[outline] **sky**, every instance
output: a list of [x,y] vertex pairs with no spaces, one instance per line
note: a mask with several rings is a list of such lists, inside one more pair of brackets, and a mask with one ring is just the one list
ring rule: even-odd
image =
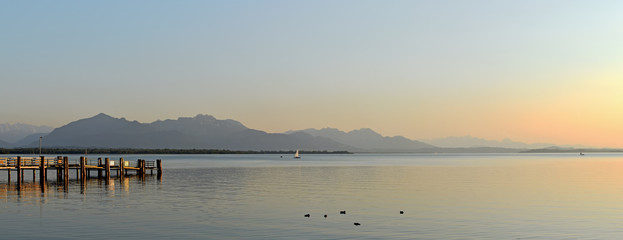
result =
[[600,147],[623,147],[623,1],[526,0],[520,1],[475,0],[387,1],[346,0],[336,1],[159,1],[155,0],[117,1],[0,1],[0,123],[23,123],[56,127],[101,113],[144,122],[208,114],[220,119],[236,119],[248,127],[269,132],[330,127],[347,131],[367,127],[387,136],[401,135],[413,139],[427,139],[467,135],[494,140],[508,138],[529,143],[579,144]]

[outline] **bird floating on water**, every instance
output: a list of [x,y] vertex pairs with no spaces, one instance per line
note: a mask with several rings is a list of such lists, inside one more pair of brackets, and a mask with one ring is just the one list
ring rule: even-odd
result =
[[340,211],[340,214],[346,214],[346,211]]
[[306,214],[303,216],[309,218],[310,216],[310,214]]
[[357,222],[355,222],[354,225],[356,226],[360,226],[361,224]]

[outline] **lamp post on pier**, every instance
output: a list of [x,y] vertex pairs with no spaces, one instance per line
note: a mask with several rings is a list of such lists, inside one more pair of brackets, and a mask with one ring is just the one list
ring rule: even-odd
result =
[[39,156],[41,156],[42,141],[42,136],[40,136],[39,147]]

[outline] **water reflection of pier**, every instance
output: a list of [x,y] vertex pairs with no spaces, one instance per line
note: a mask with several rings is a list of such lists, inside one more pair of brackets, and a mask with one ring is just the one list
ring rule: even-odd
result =
[[131,185],[142,184],[150,181],[161,181],[163,178],[157,178],[153,175],[144,176],[136,175],[130,175],[123,178],[117,178],[113,181],[107,182],[102,178],[91,178],[84,180],[73,180],[56,182],[50,181],[42,185],[37,181],[32,181],[28,180],[21,183],[12,182],[0,183],[0,199],[9,200],[27,199],[30,201],[38,202],[50,197],[56,197],[63,198],[63,196],[67,197],[70,192],[74,192],[86,195],[88,189],[101,189],[105,191],[110,195],[115,195],[115,188],[119,189],[123,192],[129,193]]
[[[17,172],[17,180],[14,187],[17,191],[40,189],[41,192],[45,192],[48,187],[48,171],[52,171],[56,173],[56,186],[62,186],[64,192],[69,188],[71,171],[75,172],[76,178],[71,181],[80,183],[82,187],[86,187],[86,183],[91,179],[95,179],[108,185],[114,184],[113,178],[117,179],[122,183],[127,182],[125,178],[134,177],[144,180],[146,174],[153,174],[155,170],[159,181],[162,176],[162,162],[160,159],[153,161],[149,161],[141,159],[130,161],[121,158],[117,161],[106,158],[99,158],[91,160],[86,157],[81,157],[78,159],[70,159],[66,156],[60,156],[53,158],[43,156],[37,157],[0,157],[0,170],[7,169],[7,182],[6,186],[0,185],[0,189],[13,189],[12,172]],[[32,170],[32,176],[33,182],[29,183],[25,183],[24,172]],[[36,177],[38,171],[39,173],[39,183],[36,185]],[[131,176],[130,173],[136,173]]]

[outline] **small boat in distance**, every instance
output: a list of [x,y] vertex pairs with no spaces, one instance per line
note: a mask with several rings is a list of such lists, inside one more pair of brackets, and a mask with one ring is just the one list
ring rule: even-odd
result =
[[299,150],[297,149],[294,156],[295,159],[299,159],[300,158],[299,154]]
[[586,155],[582,152],[580,152],[580,155]]

